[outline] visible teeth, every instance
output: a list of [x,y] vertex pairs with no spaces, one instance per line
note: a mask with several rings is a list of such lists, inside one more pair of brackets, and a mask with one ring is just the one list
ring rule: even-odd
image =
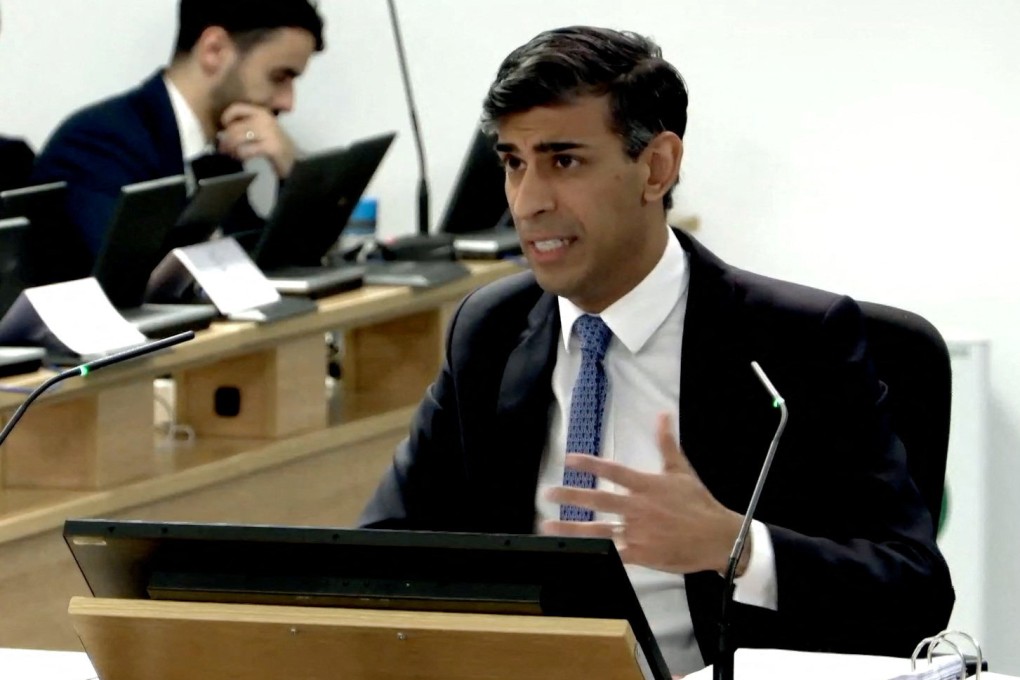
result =
[[537,241],[534,243],[536,249],[542,252],[547,252],[566,245],[566,239],[549,239],[551,240]]

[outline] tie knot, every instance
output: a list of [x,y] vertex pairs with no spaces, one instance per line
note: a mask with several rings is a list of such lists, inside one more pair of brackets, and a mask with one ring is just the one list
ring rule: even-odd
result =
[[574,326],[574,331],[581,340],[581,349],[584,354],[594,354],[596,360],[601,361],[605,354],[612,335],[611,331],[601,318],[597,316],[586,314],[578,318]]

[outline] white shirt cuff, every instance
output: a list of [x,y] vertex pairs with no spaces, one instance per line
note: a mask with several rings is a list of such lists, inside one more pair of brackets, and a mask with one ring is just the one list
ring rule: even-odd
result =
[[750,554],[747,567],[743,574],[735,579],[734,600],[742,604],[777,610],[777,588],[774,550],[769,530],[761,521],[753,520],[750,527]]

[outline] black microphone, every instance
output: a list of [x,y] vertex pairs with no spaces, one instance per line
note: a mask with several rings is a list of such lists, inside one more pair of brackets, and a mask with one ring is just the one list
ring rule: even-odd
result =
[[409,116],[416,148],[419,175],[418,192],[418,230],[420,235],[428,235],[430,231],[429,226],[429,188],[427,174],[427,167],[417,111],[409,75],[406,58],[394,0],[387,0],[392,29],[397,50],[398,58]]
[[725,578],[724,593],[718,629],[718,653],[713,666],[713,680],[733,680],[735,651],[730,634],[729,610],[733,600],[736,571],[763,488],[781,437],[788,419],[788,411],[784,400],[756,361],[752,361],[751,366],[759,380],[773,399],[773,407],[780,409],[780,420],[762,467],[729,558]]
[[[417,156],[419,177],[417,195],[418,203],[417,212],[418,234],[387,239],[378,243],[378,249],[384,260],[455,260],[452,234],[430,234],[429,215],[430,196],[427,172],[427,165],[417,109],[414,99],[404,47],[394,0],[387,0],[387,4],[399,62],[402,80]],[[461,275],[466,275],[468,270],[464,269]]]
[[0,446],[4,442],[31,404],[42,394],[55,384],[72,377],[85,376],[94,371],[105,367],[141,356],[193,339],[195,335],[193,331],[187,331],[182,333],[127,349],[66,370],[52,377],[33,390],[17,410],[0,433]]

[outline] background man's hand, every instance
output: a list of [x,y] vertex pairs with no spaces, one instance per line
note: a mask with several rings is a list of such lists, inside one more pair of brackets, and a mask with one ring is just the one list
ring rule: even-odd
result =
[[277,175],[282,179],[288,177],[293,167],[296,157],[296,153],[293,143],[280,126],[278,121],[271,111],[263,107],[245,103],[235,103],[228,107],[222,116],[221,123],[223,128],[219,136],[219,151],[232,156],[242,161],[257,157],[265,157],[270,161]]

